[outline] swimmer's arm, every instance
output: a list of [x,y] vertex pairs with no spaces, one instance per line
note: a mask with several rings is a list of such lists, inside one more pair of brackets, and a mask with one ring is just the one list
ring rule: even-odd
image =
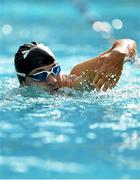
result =
[[[116,41],[110,49],[105,52],[94,58],[92,58],[74,66],[74,68],[72,69],[70,74],[75,74],[73,75],[81,76],[84,72],[89,71],[93,71],[93,73],[95,76],[95,78],[93,80],[93,86],[98,90],[100,90],[102,88],[105,92],[109,87],[110,89],[116,85],[121,75],[122,70],[126,57],[132,58],[135,56],[136,52],[136,45],[135,41],[128,39],[122,39],[117,41]],[[111,74],[115,75],[115,79],[113,79],[113,82],[108,78],[110,75]]]
[[133,59],[135,58],[137,49],[136,48],[136,42],[130,39],[124,39],[116,41],[114,44],[113,44],[111,52],[100,55],[101,58],[103,62],[101,67],[98,71],[93,81],[93,85],[96,89],[97,90],[101,90],[106,91],[107,89],[111,89],[116,86],[117,83],[120,78],[122,73],[123,65],[129,58]]
[[[121,39],[116,41],[111,48],[106,51],[102,53],[98,56],[90,59],[80,63],[74,66],[70,74],[74,74],[78,76],[82,74],[84,71],[89,70],[94,70],[95,72],[99,70],[102,65],[102,59],[106,58],[104,57],[112,56],[112,55],[120,58],[120,56],[122,56],[124,61],[128,59],[125,58],[134,58],[136,54],[136,42],[134,40],[128,39]],[[115,60],[117,61],[116,57]]]

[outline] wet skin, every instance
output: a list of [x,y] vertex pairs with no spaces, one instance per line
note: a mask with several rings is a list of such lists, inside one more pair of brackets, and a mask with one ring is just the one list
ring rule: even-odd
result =
[[[59,75],[55,75],[51,74],[48,76],[47,80],[43,82],[37,81],[28,76],[27,76],[23,85],[32,86],[38,86],[43,87],[49,90],[56,90],[62,87],[67,87],[71,88],[74,87],[75,81],[77,77],[78,76],[72,75],[68,76],[61,73]],[[28,74],[31,75],[32,75],[39,72],[47,70],[48,71],[50,71],[54,65],[55,66],[57,63],[56,61],[55,63],[48,65],[37,68],[33,70]]]
[[[74,66],[70,73],[70,75],[65,75],[61,73],[58,75],[49,75],[48,79],[47,80],[43,82],[39,82],[34,80],[30,77],[27,76],[25,80],[22,85],[33,86],[39,86],[44,87],[50,90],[56,90],[62,87],[67,87],[77,89],[82,89],[82,87],[89,87],[96,88],[97,91],[101,90],[105,91],[108,89],[112,89],[117,83],[120,77],[122,72],[123,66],[126,60],[126,57],[131,58],[135,57],[136,51],[136,45],[135,41],[128,39],[123,39],[115,42],[111,48],[105,52],[96,57],[92,58]],[[55,63],[37,68],[33,70],[28,74],[31,75],[40,71],[44,71],[45,70],[50,71],[51,69],[57,62],[55,62]]]

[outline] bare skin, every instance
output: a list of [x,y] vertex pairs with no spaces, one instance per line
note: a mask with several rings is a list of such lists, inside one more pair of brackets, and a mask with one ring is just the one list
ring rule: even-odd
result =
[[[77,89],[82,89],[90,87],[91,88],[96,88],[97,91],[101,90],[105,91],[108,89],[112,89],[117,83],[121,75],[123,67],[124,62],[127,57],[132,58],[136,55],[136,45],[135,41],[128,39],[123,39],[115,42],[111,48],[105,52],[94,58],[92,58],[74,66],[70,73],[70,75],[59,74],[58,76],[50,75],[47,80],[48,81],[42,82],[38,82],[27,76],[24,82],[21,84],[22,86],[26,85],[33,86],[39,86],[43,87],[48,88],[51,90],[56,90],[62,87],[67,87]],[[46,70],[50,71],[49,70],[53,67],[56,62],[55,63],[32,70],[29,74],[30,75],[31,75],[39,71]]]
[[[66,87],[73,88],[75,83],[75,81],[74,80],[78,77],[75,75],[68,76],[61,73],[61,74],[57,75],[59,76],[49,75],[48,80],[43,82],[35,81],[33,79],[28,76],[26,78],[24,82],[22,82],[21,86],[38,86],[43,87],[49,90],[56,90],[62,87]],[[37,68],[33,70],[28,74],[31,75],[40,71],[44,71],[45,70],[49,71],[56,63],[55,61],[55,63],[48,65]]]
[[72,69],[71,73],[80,77],[80,76],[84,79],[91,82],[94,88],[95,87],[97,91],[101,90],[105,91],[108,89],[112,89],[117,83],[121,75],[123,67],[124,62],[128,59],[125,58],[134,58],[136,54],[136,45],[135,41],[128,39],[122,39],[124,40],[120,40],[116,41],[110,49],[96,57],[88,60],[77,65]]

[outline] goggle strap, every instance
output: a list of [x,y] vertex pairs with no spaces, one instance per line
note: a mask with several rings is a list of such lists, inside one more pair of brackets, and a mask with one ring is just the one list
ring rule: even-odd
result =
[[26,74],[18,72],[16,72],[16,74],[22,77],[26,77]]
[[[56,75],[53,71],[53,69],[57,67],[58,66],[60,65],[57,65],[53,67],[50,73],[50,71],[44,71],[33,74],[33,75],[37,75],[41,73],[47,72],[48,74],[49,77],[49,73],[50,75],[51,73],[55,75]],[[22,77],[26,77],[27,75],[25,73],[17,72],[16,73],[16,74]],[[29,76],[29,75],[27,76],[31,77],[33,76]]]
[[55,65],[57,66],[52,67],[51,71],[44,71],[38,72],[32,75],[37,75],[41,73],[47,72],[48,74],[48,75],[52,73],[55,75],[55,72],[54,74],[53,69],[59,66],[60,65]]
[[32,75],[36,75],[46,72],[48,73],[48,71],[40,71],[42,72],[38,72]]

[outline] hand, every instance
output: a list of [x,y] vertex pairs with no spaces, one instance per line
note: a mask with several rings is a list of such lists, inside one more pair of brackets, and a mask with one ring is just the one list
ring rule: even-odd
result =
[[106,91],[108,89],[112,89],[117,83],[121,75],[123,67],[124,60],[125,58],[125,54],[121,53],[117,51],[114,51],[107,53],[99,57],[99,62],[97,72],[93,81],[93,85],[96,89],[98,91],[102,89],[104,91]]

